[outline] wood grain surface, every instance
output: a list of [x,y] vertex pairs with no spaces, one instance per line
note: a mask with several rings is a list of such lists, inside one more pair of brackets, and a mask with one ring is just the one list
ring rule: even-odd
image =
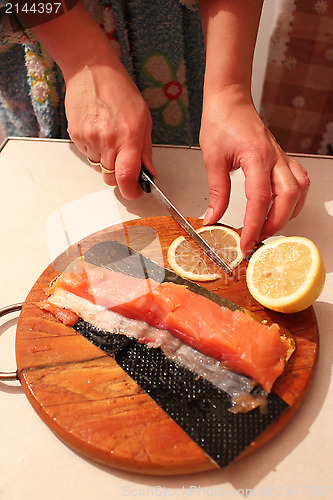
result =
[[[23,305],[17,329],[16,344],[17,366],[21,383],[30,402],[42,419],[58,437],[77,452],[91,459],[109,466],[138,473],[172,475],[198,472],[212,469],[216,467],[198,445],[119,367],[115,361],[71,328],[63,325],[50,314],[39,309],[36,304],[47,297],[48,285],[73,259],[90,249],[95,243],[114,239],[126,244],[168,268],[166,252],[173,239],[183,233],[178,224],[168,217],[157,217],[129,221],[101,231],[72,246],[47,268],[36,282]],[[289,409],[250,445],[240,457],[247,455],[271,440],[291,419],[304,399],[313,376],[318,354],[318,330],[313,308],[291,315],[285,315],[266,310],[256,302],[248,292],[245,279],[246,264],[245,260],[237,269],[237,280],[223,273],[221,279],[201,285],[257,314],[260,318],[276,322],[293,333],[297,348],[287,365],[284,374],[275,382],[274,391],[289,405]],[[202,225],[201,219],[188,219],[196,229]]]

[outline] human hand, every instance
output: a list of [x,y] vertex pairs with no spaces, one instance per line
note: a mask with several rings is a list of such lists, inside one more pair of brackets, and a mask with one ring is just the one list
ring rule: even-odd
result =
[[230,172],[241,167],[245,176],[245,193],[247,201],[241,238],[241,251],[248,256],[256,242],[263,240],[279,231],[290,219],[298,215],[304,204],[310,183],[305,170],[298,162],[284,153],[272,135],[262,122],[253,105],[251,97],[241,86],[236,85],[214,94],[205,95],[200,135],[200,143],[206,168],[208,173],[209,195],[209,206],[204,220],[204,224],[212,224],[221,218],[228,206],[230,194]]
[[138,183],[141,161],[154,174],[156,173],[152,163],[151,129],[152,123],[149,110],[137,88],[125,69],[107,37],[99,25],[88,12],[82,2],[77,2],[75,6],[56,18],[33,28],[33,32],[44,48],[57,63],[62,71],[66,85],[65,104],[69,135],[78,148],[91,160],[94,167],[100,170],[103,165],[103,176],[106,183],[113,186],[117,184],[123,196],[128,199],[137,198],[142,192]]
[[142,161],[155,176],[156,172],[152,163],[152,153],[151,134],[152,122],[149,110],[137,88],[120,62],[113,53],[106,53],[104,59],[84,66],[66,78],[66,89],[65,104],[69,135],[78,148],[85,154],[95,168],[100,169],[99,163],[101,163],[104,180],[109,185],[113,186],[118,185],[123,196],[128,199],[135,199],[142,194],[138,181]]

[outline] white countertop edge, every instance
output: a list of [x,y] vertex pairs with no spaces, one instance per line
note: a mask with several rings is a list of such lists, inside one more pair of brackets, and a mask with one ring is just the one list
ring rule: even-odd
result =
[[[11,136],[7,136],[4,140],[0,146],[0,153],[6,145],[10,140],[27,141],[47,142],[68,143],[74,143],[71,139],[44,138],[29,137]],[[287,152],[288,156],[303,158],[326,159],[332,159],[333,161],[333,156],[329,155],[324,155],[308,154],[291,152]],[[199,146],[178,145],[160,144],[153,144],[154,148],[173,148],[185,149],[200,150]]]

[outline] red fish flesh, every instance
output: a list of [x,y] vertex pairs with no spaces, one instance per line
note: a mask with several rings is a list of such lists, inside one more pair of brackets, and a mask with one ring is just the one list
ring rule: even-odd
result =
[[135,320],[143,321],[159,329],[167,330],[183,342],[204,354],[222,362],[225,367],[240,374],[250,377],[268,393],[277,378],[283,373],[288,353],[288,345],[281,339],[279,326],[275,324],[268,326],[256,320],[239,310],[233,311],[191,291],[185,286],[167,282],[159,283],[149,278],[144,280],[92,265],[83,263],[78,271],[62,273],[52,286],[50,297],[42,303],[41,307],[48,310],[66,323],[66,308],[69,316],[67,323],[74,324],[78,319],[69,299],[64,309],[57,307],[52,299],[52,294],[68,293],[98,306],[101,310],[106,309]]

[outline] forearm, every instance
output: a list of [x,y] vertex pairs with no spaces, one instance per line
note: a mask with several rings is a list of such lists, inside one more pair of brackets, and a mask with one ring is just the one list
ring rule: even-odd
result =
[[253,57],[263,0],[200,0],[200,8],[206,53],[205,91],[219,91],[231,85],[240,85],[250,92],[251,84]]
[[35,36],[41,43],[45,49],[61,68],[66,80],[75,74],[83,68],[92,64],[106,64],[114,66],[115,71],[119,71],[122,66],[120,61],[104,33],[96,22],[90,15],[81,2],[78,2],[75,7],[55,19],[31,28],[31,30]]

